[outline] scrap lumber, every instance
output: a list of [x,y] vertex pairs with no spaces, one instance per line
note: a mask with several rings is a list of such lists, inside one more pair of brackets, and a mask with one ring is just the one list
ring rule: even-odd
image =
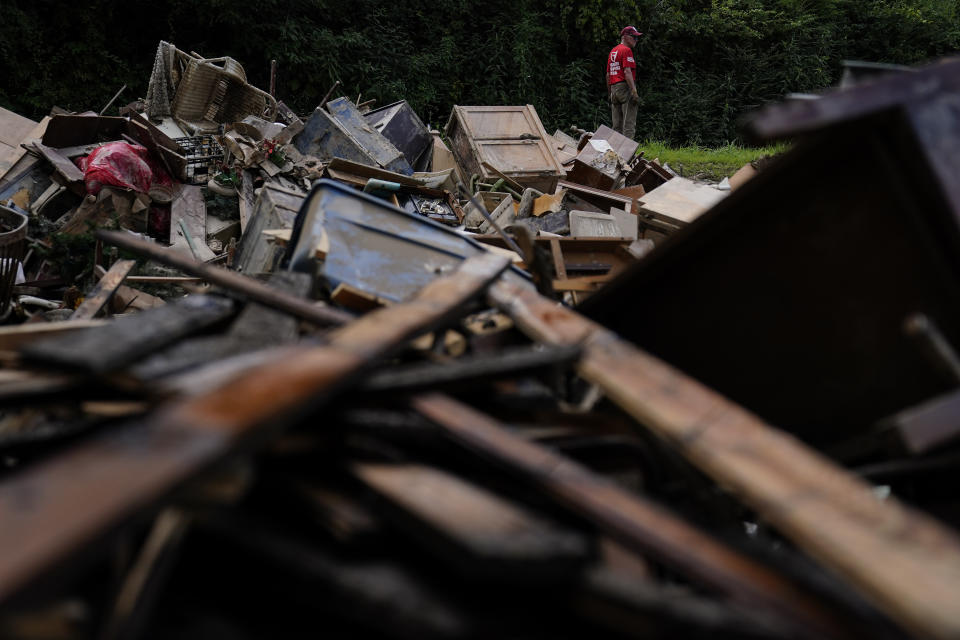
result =
[[596,384],[617,404],[679,451],[690,462],[742,500],[799,547],[854,586],[910,631],[926,637],[947,638],[960,635],[960,609],[954,606],[960,589],[960,539],[940,523],[892,499],[880,501],[868,485],[792,437],[775,429],[725,398],[569,309],[505,283],[498,283],[489,290],[491,302],[509,314],[521,329],[535,339],[551,344],[581,344],[586,349],[578,367],[581,377]]
[[17,325],[0,326],[0,351],[12,351],[31,342],[63,334],[70,334],[87,329],[102,326],[108,322],[105,320],[69,320],[65,321],[40,323],[28,323]]
[[210,261],[216,256],[206,243],[206,208],[203,197],[201,187],[189,185],[183,185],[180,191],[174,198],[171,205],[170,229],[169,236],[173,250],[190,255],[202,262]]
[[[8,599],[35,580],[83,551],[84,545],[104,535],[132,513],[153,504],[174,489],[245,445],[252,445],[284,427],[281,416],[302,415],[351,385],[367,366],[404,345],[411,338],[442,324],[462,312],[462,306],[480,294],[509,265],[507,260],[489,253],[466,261],[452,274],[433,281],[409,302],[375,311],[327,335],[328,344],[311,348],[294,347],[274,350],[271,358],[249,368],[214,389],[168,405],[131,425],[100,434],[0,482],[0,549],[0,602]],[[174,308],[171,303],[154,312]],[[23,495],[34,497],[25,503]]]
[[[254,302],[249,302],[231,323],[227,330],[215,335],[194,337],[179,342],[132,365],[128,371],[134,378],[144,381],[158,378],[224,358],[295,341],[298,335],[299,319],[282,312]],[[306,296],[312,285],[312,279],[305,274],[281,272],[267,275],[264,279],[272,287],[291,295],[301,297]]]
[[36,126],[13,144],[12,139],[9,144],[10,148],[9,151],[0,146],[0,181],[7,176],[10,171],[23,157],[27,153],[22,143],[26,143],[36,140],[41,139],[50,120],[49,116],[42,119]]
[[108,302],[122,284],[127,275],[137,263],[133,260],[118,260],[110,268],[90,293],[71,315],[71,320],[86,320],[93,319],[96,315]]
[[299,513],[305,513],[313,525],[335,540],[341,545],[354,549],[369,548],[380,543],[384,528],[381,522],[366,505],[341,488],[318,482],[299,481],[290,486],[291,499]]
[[[0,107],[0,159],[14,149],[24,140],[37,125],[37,123],[6,109]],[[0,169],[1,176],[3,169]]]
[[48,161],[67,184],[82,183],[84,178],[84,173],[71,161],[57,150],[46,146],[39,142],[35,142],[34,145],[44,158]]
[[593,205],[601,209],[601,212],[608,211],[612,207],[616,207],[624,210],[628,212],[632,212],[633,199],[628,196],[620,195],[614,192],[597,189],[587,186],[571,182],[560,180],[557,185],[558,189],[560,188],[565,189]]
[[676,177],[640,197],[640,215],[646,215],[670,224],[681,226],[691,223],[711,207],[726,197],[727,193],[716,189],[711,186],[698,184],[688,179]]
[[605,534],[631,549],[655,558],[680,572],[747,604],[768,606],[798,624],[816,628],[828,636],[836,633],[835,623],[810,596],[761,564],[722,545],[704,533],[646,499],[620,487],[567,458],[533,442],[529,442],[511,433],[497,421],[456,400],[440,394],[424,394],[411,399],[412,407],[442,428],[445,435],[486,459],[491,460],[532,482],[573,513],[587,520]]
[[54,337],[24,345],[20,351],[25,360],[39,366],[62,367],[70,370],[101,374],[118,369],[185,336],[225,320],[235,313],[235,301],[219,296],[194,295],[137,314],[121,317],[111,322],[76,333]]
[[286,589],[290,592],[303,587],[287,585],[285,578],[293,575],[295,585],[306,585],[322,592],[325,605],[350,621],[350,634],[362,636],[400,635],[405,638],[468,638],[474,623],[467,608],[453,601],[449,593],[392,559],[375,557],[344,558],[339,554],[282,534],[266,523],[250,518],[222,516],[206,520],[200,524],[230,546],[232,552],[250,560],[260,560],[274,569],[277,582],[271,590]]
[[883,422],[884,427],[893,430],[904,449],[913,455],[919,455],[955,442],[960,436],[960,392],[954,391],[931,399],[919,405],[903,411]]
[[374,392],[383,391],[403,391],[435,389],[445,386],[465,386],[492,379],[498,380],[530,374],[572,363],[579,356],[580,350],[577,345],[554,348],[534,348],[520,347],[502,350],[488,356],[463,357],[451,362],[437,363],[425,363],[397,366],[371,374],[363,383],[362,390]]
[[193,260],[188,257],[125,233],[99,230],[95,236],[107,243],[135,252],[167,265],[202,278],[206,281],[242,295],[251,300],[273,307],[300,318],[321,325],[340,324],[350,321],[354,316],[338,310],[324,307],[304,299],[288,295],[241,274]]
[[576,577],[589,559],[592,551],[585,535],[566,526],[562,526],[481,487],[437,468],[421,465],[358,464],[353,466],[353,473],[382,499],[398,525],[408,531],[412,537],[471,579],[494,578],[540,582]]

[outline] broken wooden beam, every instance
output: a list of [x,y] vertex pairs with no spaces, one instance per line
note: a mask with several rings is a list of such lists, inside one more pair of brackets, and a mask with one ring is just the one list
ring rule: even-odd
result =
[[220,296],[193,295],[134,315],[120,317],[111,322],[85,329],[81,332],[67,334],[29,343],[20,348],[23,358],[34,365],[99,374],[111,372],[186,336],[227,319],[235,313],[236,304],[234,300]]
[[362,385],[362,392],[389,392],[432,389],[442,386],[469,385],[492,379],[501,379],[531,374],[573,363],[580,355],[580,348],[574,345],[560,348],[521,347],[501,350],[488,356],[463,357],[450,362],[414,364],[384,369],[369,376]]
[[71,320],[86,320],[93,319],[100,310],[106,305],[135,265],[135,260],[117,260],[103,276],[95,287],[70,317]]
[[531,481],[562,505],[612,538],[631,549],[658,560],[683,574],[747,604],[768,606],[796,624],[818,629],[820,633],[830,636],[838,633],[835,622],[815,600],[787,580],[755,561],[725,546],[648,500],[616,485],[573,461],[544,447],[516,436],[495,420],[454,399],[438,394],[425,394],[412,399],[413,408],[441,427],[446,435],[463,446]]
[[325,307],[305,299],[285,294],[244,275],[194,260],[178,252],[167,249],[135,237],[128,233],[99,230],[95,235],[104,242],[150,257],[157,261],[202,278],[206,281],[265,305],[271,306],[307,321],[322,325],[336,325],[345,323],[353,319],[352,315],[338,310]]
[[490,289],[490,302],[508,313],[523,332],[547,344],[581,344],[586,349],[577,370],[583,378],[598,385],[610,399],[675,448],[690,462],[757,511],[759,515],[806,552],[845,579],[911,632],[924,636],[942,638],[960,636],[960,610],[954,605],[960,589],[960,540],[957,535],[932,518],[891,499],[879,501],[870,486],[789,435],[774,428],[722,396],[573,311],[530,292],[501,282]]
[[[401,348],[411,338],[449,322],[510,265],[506,259],[487,253],[464,261],[456,272],[433,281],[409,302],[372,312],[328,335],[328,344],[311,348],[295,347],[281,348],[207,392],[169,404],[149,416],[122,427],[102,433],[0,482],[0,597],[2,602],[83,552],[86,545],[119,526],[128,517],[156,503],[171,491],[240,449],[260,444],[286,426],[292,418],[305,415],[354,383],[367,366]],[[156,312],[174,307],[167,304]]]
[[547,519],[484,488],[439,469],[422,465],[368,464],[355,464],[352,471],[365,485],[379,496],[387,514],[402,528],[449,564],[471,579],[505,579],[510,581],[539,582],[577,578],[594,552],[585,534]]

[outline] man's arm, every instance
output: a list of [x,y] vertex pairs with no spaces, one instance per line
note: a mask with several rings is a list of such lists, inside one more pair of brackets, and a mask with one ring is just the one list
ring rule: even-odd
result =
[[627,84],[630,90],[632,96],[635,100],[639,101],[639,97],[638,92],[636,85],[634,76],[635,72],[635,68],[624,68],[624,76]]

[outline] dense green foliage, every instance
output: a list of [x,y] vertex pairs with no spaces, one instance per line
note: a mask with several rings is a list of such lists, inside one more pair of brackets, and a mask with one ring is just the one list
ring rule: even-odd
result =
[[145,94],[157,42],[164,40],[211,57],[228,55],[242,61],[252,84],[266,88],[270,59],[279,60],[278,96],[299,112],[308,113],[338,78],[350,97],[377,98],[380,104],[404,98],[433,126],[444,126],[453,104],[534,104],[549,130],[574,124],[590,129],[609,120],[603,76],[604,60],[624,24],[634,24],[645,34],[637,48],[642,104],[637,136],[682,143],[720,145],[736,139],[736,120],[751,109],[793,91],[811,91],[837,82],[843,58],[913,65],[960,50],[960,11],[957,0],[498,0],[478,4],[455,0],[381,2],[377,0],[262,0],[258,2],[157,0],[132,3],[115,0],[83,0],[71,3],[47,0],[5,2],[0,27],[0,105],[37,119],[54,104],[74,110],[101,109],[122,84],[129,85],[120,103]]

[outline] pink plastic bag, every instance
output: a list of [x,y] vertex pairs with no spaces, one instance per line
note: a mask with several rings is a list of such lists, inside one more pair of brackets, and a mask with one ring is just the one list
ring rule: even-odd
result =
[[170,184],[170,177],[152,161],[146,148],[138,145],[132,145],[125,142],[112,142],[97,148],[87,156],[79,160],[77,164],[84,173],[84,180],[88,194],[97,194],[106,185],[130,189],[144,193],[148,193],[152,183]]

